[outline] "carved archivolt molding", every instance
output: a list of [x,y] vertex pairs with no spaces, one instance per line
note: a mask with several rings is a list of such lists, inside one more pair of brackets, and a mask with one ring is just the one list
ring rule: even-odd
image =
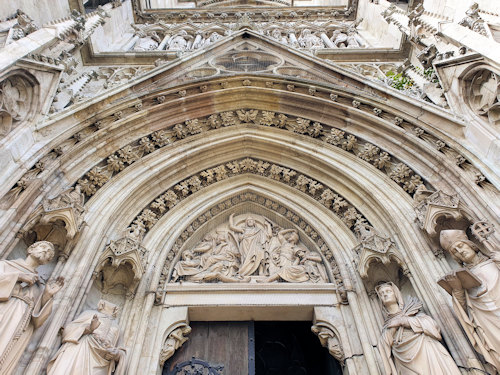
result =
[[[209,221],[215,216],[241,203],[248,202],[262,206],[275,212],[286,219],[297,225],[303,233],[305,233],[312,242],[316,244],[321,254],[327,263],[333,276],[340,299],[343,303],[347,302],[346,290],[344,286],[344,282],[332,250],[328,246],[324,240],[312,226],[303,218],[293,211],[272,199],[266,198],[251,192],[239,194],[215,205],[198,216],[182,233],[176,240],[172,248],[168,253],[165,262],[163,266],[159,284],[157,289],[160,299],[167,283],[171,280],[175,265],[179,259],[181,250],[185,242],[204,224]],[[138,225],[134,223],[132,227]]]
[[333,190],[297,171],[276,164],[272,164],[266,161],[250,158],[245,158],[228,162],[200,172],[185,179],[161,194],[152,202],[133,220],[132,227],[140,226],[150,230],[158,221],[165,214],[182,200],[202,189],[214,183],[242,174],[256,174],[289,185],[313,198],[336,214],[346,225],[354,231],[354,226],[367,222],[366,218],[358,212],[356,208]]
[[[116,121],[122,120],[135,113],[149,110],[153,107],[160,107],[172,101],[191,94],[225,89],[229,87],[228,81],[222,81],[188,88],[188,90],[173,91],[147,96],[141,101],[135,100],[118,106],[116,112],[110,115],[97,115],[88,126],[80,130],[69,138],[61,142],[59,146],[39,159],[31,169],[27,171],[10,191],[7,199],[14,199],[25,190],[31,181],[39,176],[46,166],[51,165],[63,154],[76,145],[100,130],[104,131],[110,125]],[[231,80],[232,88],[236,84],[249,84],[258,87],[263,86],[277,90],[286,90],[331,100],[343,105],[350,105],[358,110],[371,113],[393,122],[395,126],[402,128],[409,134],[421,139],[436,148],[459,167],[462,175],[465,170],[480,187],[485,187],[487,181],[480,171],[468,161],[465,157],[438,138],[428,133],[423,129],[397,116],[375,108],[371,105],[352,100],[352,97],[345,93],[346,90],[357,94],[353,88],[340,87],[335,91],[320,89],[310,86],[290,84],[286,81],[270,79],[265,81]],[[135,154],[123,161],[115,154],[107,158],[117,159],[115,173],[125,168],[144,155],[178,140],[177,136],[173,135],[171,130],[163,129],[134,142],[129,145]],[[240,120],[234,110],[194,120],[199,124],[202,131],[227,126],[242,124],[248,122]],[[283,127],[282,118],[294,120],[292,116],[276,113],[271,126]],[[187,128],[184,136],[196,135],[199,130],[192,129],[192,119],[178,126]],[[107,176],[103,182],[101,176],[97,184],[91,183],[90,190],[91,196],[112,176]],[[382,161],[397,160],[396,157],[386,152],[382,157]],[[346,150],[352,152],[357,150],[346,145]],[[138,147],[142,141],[146,143],[143,147]],[[324,129],[319,138],[324,139]],[[350,135],[344,131],[342,137]],[[343,142],[334,145],[342,147]],[[370,90],[363,93],[371,95]],[[244,113],[250,110],[240,110]],[[343,132],[337,128],[335,131]],[[413,176],[412,172],[407,177]],[[125,147],[122,152],[126,152]]]
[[7,134],[17,125],[27,119],[32,112],[35,101],[34,85],[26,78],[24,74],[20,74],[14,73],[9,76],[0,82],[0,136],[3,136]]
[[[92,168],[85,176],[78,180],[78,184],[86,195],[90,197],[114,175],[144,156],[179,140],[201,133],[222,127],[248,124],[277,127],[297,134],[319,139],[326,143],[340,148],[353,154],[384,172],[410,194],[414,192],[417,186],[423,183],[422,178],[409,167],[375,145],[358,139],[357,137],[347,132],[316,122],[307,119],[289,116],[281,113],[251,109],[242,109],[212,115],[202,118],[189,120],[174,126],[170,129],[160,130],[142,138],[138,141],[128,145],[108,157],[103,165]],[[165,100],[159,96],[158,101]]]

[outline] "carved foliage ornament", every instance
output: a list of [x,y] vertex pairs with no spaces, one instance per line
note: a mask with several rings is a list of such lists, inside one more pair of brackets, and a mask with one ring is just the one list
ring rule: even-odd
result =
[[193,282],[208,282],[212,281],[233,282],[248,282],[252,281],[263,282],[283,281],[298,283],[306,282],[323,283],[329,281],[321,256],[314,250],[310,250],[300,242],[298,230],[294,229],[284,229],[263,216],[252,214],[250,215],[230,216],[229,223],[220,226],[215,230],[204,235],[204,239],[191,249],[184,249],[181,254],[181,259],[175,264],[171,282],[182,280]]
[[[189,120],[178,124],[169,129],[159,130],[135,142],[124,147],[108,157],[103,164],[93,167],[86,175],[79,179],[78,183],[85,194],[90,197],[114,175],[148,154],[158,149],[185,138],[214,129],[236,125],[251,124],[281,128],[295,133],[319,139],[329,144],[343,149],[374,165],[378,169],[385,173],[411,195],[422,182],[422,178],[406,165],[396,160],[393,156],[374,145],[359,139],[355,136],[339,129],[306,119],[289,116],[280,113],[250,109],[241,109],[236,111],[223,112],[202,118]],[[241,169],[241,172],[255,172],[256,169]],[[233,169],[229,169],[234,173],[240,173]],[[185,184],[183,190],[187,192]],[[286,176],[282,179],[287,182]],[[329,201],[333,198],[324,198]],[[274,167],[272,175],[276,172]],[[258,174],[264,174],[260,170]]]

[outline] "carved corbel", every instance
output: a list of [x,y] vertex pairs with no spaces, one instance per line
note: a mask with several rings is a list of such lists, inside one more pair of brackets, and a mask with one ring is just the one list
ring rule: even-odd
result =
[[451,195],[445,193],[439,190],[434,192],[429,191],[422,184],[417,190],[414,197],[414,207],[416,215],[416,221],[420,228],[427,232],[432,237],[436,237],[445,226],[445,222],[451,220],[457,223],[467,221],[471,216],[462,205],[457,194]]
[[84,203],[84,196],[79,187],[68,189],[53,199],[45,199],[35,210],[30,216],[24,227],[20,232],[26,242],[30,243],[34,233],[36,241],[45,240],[52,242],[60,249],[65,252],[58,255],[67,258],[69,255],[69,250],[66,246],[67,243],[75,238],[82,228],[84,223],[83,218],[85,210],[83,205]]
[[311,327],[311,331],[318,336],[319,339],[322,346],[328,349],[329,353],[340,363],[344,365],[345,358],[344,351],[341,344],[338,336],[334,328],[329,324],[325,322],[318,322]]
[[373,262],[374,263],[381,263],[387,266],[392,262],[394,262],[400,266],[403,272],[407,271],[407,267],[400,255],[393,240],[387,237],[378,234],[374,228],[368,225],[357,227],[360,243],[353,249],[359,255],[358,272],[363,279],[369,279],[369,270]]
[[168,359],[172,357],[176,350],[180,348],[188,339],[187,335],[191,334],[191,327],[186,323],[181,323],[174,327],[168,335],[162,347],[160,354],[159,363],[161,367]]
[[98,280],[100,280],[103,292],[107,293],[118,288],[124,288],[128,296],[132,296],[144,272],[147,250],[141,245],[142,233],[141,228],[136,229],[129,229],[125,236],[115,241],[111,241],[99,258],[97,267],[95,271],[98,275]]

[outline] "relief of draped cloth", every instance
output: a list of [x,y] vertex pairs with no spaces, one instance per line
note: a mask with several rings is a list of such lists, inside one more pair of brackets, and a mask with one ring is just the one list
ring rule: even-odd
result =
[[31,267],[22,259],[15,260],[4,260],[0,261],[0,373],[3,375],[11,374],[29,341],[34,330],[43,324],[50,315],[52,308],[52,298],[41,307],[43,288],[38,282],[30,286],[23,283],[18,283],[18,274],[23,273],[37,275],[36,270]]
[[242,276],[248,276],[253,274],[259,267],[265,256],[265,251],[264,246],[267,241],[267,237],[264,231],[255,226],[256,227],[246,227],[243,233],[239,235],[240,239],[239,248],[241,256],[241,266],[238,273]]
[[[93,310],[89,310],[83,312],[80,316],[65,327],[63,333],[63,344],[54,357],[48,364],[47,375],[111,375],[115,370],[114,375],[125,375],[125,354],[123,350],[120,350],[120,359],[115,369],[115,362],[105,359],[106,349],[115,348],[118,341],[120,332],[117,324],[114,319],[107,315]],[[82,335],[84,331],[89,325],[94,315],[96,314],[100,322],[99,327],[91,334]]]
[[296,264],[296,260],[298,260],[295,256],[296,252],[303,249],[289,242],[286,242],[280,246],[280,264],[281,268],[278,273],[281,278],[286,281],[291,282],[304,282],[310,280],[306,272],[305,266],[300,265]]
[[[487,362],[493,365],[500,372],[500,271],[498,263],[492,260],[488,260],[468,269],[483,282],[481,287],[467,290],[465,294],[468,314],[463,308],[457,298],[453,297],[453,304],[454,310],[476,351],[482,354]],[[485,290],[484,294],[480,293]]]
[[[459,375],[461,374],[453,359],[445,348],[439,341],[441,337],[439,328],[434,320],[425,314],[418,312],[422,304],[416,300],[411,300],[404,306],[403,310],[395,314],[389,314],[385,322],[381,337],[379,341],[379,346],[385,367],[391,371],[386,370],[386,375]],[[399,328],[386,328],[393,318],[407,317],[411,328],[397,327]],[[394,365],[391,360],[391,353],[394,360]]]

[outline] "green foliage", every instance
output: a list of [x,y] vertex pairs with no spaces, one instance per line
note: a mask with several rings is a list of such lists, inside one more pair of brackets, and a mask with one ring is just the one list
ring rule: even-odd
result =
[[392,87],[399,90],[405,90],[411,88],[414,84],[414,82],[410,78],[406,76],[402,73],[396,73],[392,71],[388,71],[386,74],[387,77],[391,79],[391,87]]

